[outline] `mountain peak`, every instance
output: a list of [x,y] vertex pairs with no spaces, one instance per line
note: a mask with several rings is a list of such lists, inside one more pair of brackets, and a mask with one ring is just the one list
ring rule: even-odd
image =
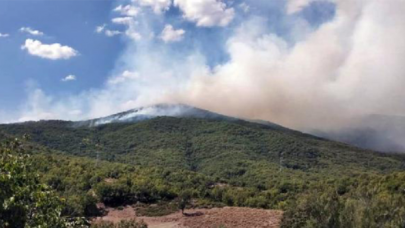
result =
[[229,117],[206,110],[183,104],[163,104],[165,103],[148,106],[145,106],[133,109],[105,117],[84,121],[79,122],[79,126],[97,126],[112,123],[137,122],[158,117],[190,117],[194,118],[217,119],[226,119],[230,120],[235,118]]

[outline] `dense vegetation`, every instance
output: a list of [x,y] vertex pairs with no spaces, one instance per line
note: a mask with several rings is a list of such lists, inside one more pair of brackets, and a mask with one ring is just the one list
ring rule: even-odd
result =
[[405,215],[405,187],[404,156],[383,154],[359,149],[275,126],[238,121],[211,120],[192,118],[176,118],[163,117],[141,122],[110,124],[92,128],[76,126],[74,122],[44,121],[0,126],[0,130],[9,135],[20,137],[28,133],[31,138],[24,143],[33,153],[29,160],[32,168],[40,173],[39,180],[54,189],[61,198],[65,199],[61,213],[61,217],[92,217],[103,213],[96,205],[99,201],[114,207],[129,204],[159,204],[176,211],[179,207],[166,206],[174,202],[181,207],[186,206],[206,207],[215,206],[241,206],[284,210],[283,227],[403,227]]
[[359,227],[364,228],[373,227],[405,227],[405,172],[387,175],[368,175],[366,174],[356,177],[340,179],[333,182],[327,181],[320,182],[315,186],[297,197],[297,201],[291,202],[284,217],[283,227],[340,227],[355,228]]
[[238,182],[246,173],[259,169],[271,169],[279,166],[281,158],[283,167],[291,170],[317,173],[326,171],[333,175],[343,172],[364,171],[387,172],[405,169],[403,163],[405,156],[388,155],[359,149],[339,143],[333,142],[285,129],[242,121],[229,121],[185,118],[160,117],[136,123],[119,123],[102,125],[98,127],[75,127],[75,122],[51,121],[31,122],[22,124],[0,125],[0,130],[11,135],[20,136],[26,134],[30,135],[32,141],[47,148],[55,150],[72,155],[96,158],[98,153],[100,159],[149,167],[166,167],[200,172],[212,176],[230,178],[236,176]]
[[61,227],[80,227],[85,224],[78,219],[69,218],[61,215],[64,205],[63,200],[56,195],[49,187],[41,183],[37,175],[30,162],[30,160],[22,145],[17,139],[0,145],[0,227],[42,227],[46,228]]

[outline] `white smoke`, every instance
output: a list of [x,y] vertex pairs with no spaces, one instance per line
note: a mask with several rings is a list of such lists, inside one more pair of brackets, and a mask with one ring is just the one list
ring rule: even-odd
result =
[[266,27],[256,20],[243,23],[234,35],[228,40],[227,47],[231,60],[203,74],[193,77],[186,91],[179,94],[179,99],[191,104],[228,114],[270,120],[289,126],[302,129],[313,128],[335,127],[355,115],[379,114],[400,115],[405,114],[405,92],[402,88],[405,84],[405,43],[403,39],[405,32],[405,14],[402,13],[405,8],[405,2],[401,0],[390,0],[389,4],[378,0],[363,0],[351,1],[343,0],[337,2],[337,14],[334,20],[325,24],[301,41],[290,47],[286,41],[276,35],[266,33]]
[[[286,38],[279,36],[268,28],[268,20],[265,16],[250,14],[244,18],[238,17],[238,23],[227,39],[225,49],[229,56],[229,61],[212,67],[208,64],[209,56],[205,56],[197,50],[180,51],[172,50],[171,46],[156,42],[152,25],[157,19],[150,20],[150,16],[142,15],[137,18],[136,30],[142,34],[142,39],[128,39],[128,47],[111,79],[116,79],[124,72],[131,72],[137,77],[122,77],[114,83],[107,83],[103,89],[88,91],[76,96],[62,99],[49,98],[43,99],[39,105],[28,105],[23,117],[32,116],[43,118],[85,119],[103,116],[139,106],[162,102],[184,103],[225,114],[244,118],[268,120],[290,127],[303,130],[318,129],[337,129],[351,124],[351,120],[372,114],[405,115],[405,27],[405,0],[340,0],[335,2],[337,11],[334,18],[315,29],[311,28],[305,20],[295,17],[291,37]],[[313,1],[290,1],[286,4],[286,13],[297,13]],[[75,116],[71,110],[81,110],[80,115]],[[152,15],[162,19],[163,13]],[[249,13],[254,11],[254,7],[250,7]]]

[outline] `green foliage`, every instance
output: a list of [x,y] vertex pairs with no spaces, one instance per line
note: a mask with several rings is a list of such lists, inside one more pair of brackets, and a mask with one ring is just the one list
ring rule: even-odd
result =
[[188,118],[161,117],[136,123],[129,123],[109,124],[91,128],[75,126],[74,122],[52,121],[30,122],[22,124],[0,125],[0,130],[8,134],[18,136],[29,134],[33,142],[39,145],[68,154],[96,158],[100,152],[100,159],[148,167],[156,167],[187,170],[201,173],[220,179],[228,179],[239,185],[248,184],[265,184],[263,178],[265,172],[269,173],[279,170],[280,160],[284,170],[302,172],[313,174],[323,172],[333,176],[344,174],[349,176],[353,172],[359,172],[370,171],[382,173],[404,170],[405,157],[397,155],[388,155],[360,149],[339,143],[329,141],[283,128],[241,121],[215,120]]
[[[285,210],[282,227],[404,227],[405,209],[405,168],[403,155],[389,155],[363,150],[303,134],[279,127],[236,121],[162,117],[137,123],[110,124],[92,128],[74,126],[74,122],[47,121],[8,125],[0,125],[0,130],[10,135],[30,134],[33,138],[25,144],[35,153],[29,158],[32,168],[41,173],[37,181],[46,183],[57,191],[58,196],[66,199],[64,207],[57,207],[62,216],[76,217],[81,216],[91,217],[103,213],[95,206],[99,201],[112,206],[140,203],[150,205],[142,209],[147,214],[159,214],[155,208],[162,208],[169,213],[173,207],[160,205],[174,205],[181,209],[186,207],[192,197],[194,205],[202,207],[223,206],[253,207]],[[94,160],[100,152],[100,161]]]
[[102,202],[103,202],[107,205],[112,206],[117,206],[122,205],[126,203],[130,203],[134,201],[129,187],[128,185],[120,183],[100,183],[97,187],[96,191]]
[[[68,227],[75,222],[71,223],[66,219],[60,216],[63,208],[63,201],[58,197],[45,185],[40,183],[38,177],[31,168],[29,158],[20,142],[16,140],[7,143],[3,143],[0,147],[0,227]],[[76,223],[75,225],[81,225]]]
[[191,203],[192,194],[189,190],[185,190],[180,193],[178,201],[178,207],[182,212],[184,215],[184,211],[187,206]]
[[[284,216],[283,223],[283,227],[325,227],[360,228],[399,227],[405,227],[405,197],[404,193],[405,187],[403,183],[405,179],[405,173],[397,173],[385,176],[365,175],[332,183],[321,183],[306,193],[299,196],[298,201],[290,205]],[[346,182],[346,190],[342,192],[341,189]]]

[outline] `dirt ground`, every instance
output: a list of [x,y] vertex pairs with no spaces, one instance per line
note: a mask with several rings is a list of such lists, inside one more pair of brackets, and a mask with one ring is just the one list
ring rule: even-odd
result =
[[124,220],[136,218],[138,221],[142,220],[147,223],[149,228],[218,228],[222,227],[231,228],[278,228],[282,217],[282,211],[256,209],[231,207],[208,209],[198,209],[186,210],[184,215],[179,212],[165,216],[159,217],[136,217],[136,212],[132,207],[128,206],[122,210],[107,208],[107,216],[96,218],[95,222],[102,220],[105,221],[117,222]]

